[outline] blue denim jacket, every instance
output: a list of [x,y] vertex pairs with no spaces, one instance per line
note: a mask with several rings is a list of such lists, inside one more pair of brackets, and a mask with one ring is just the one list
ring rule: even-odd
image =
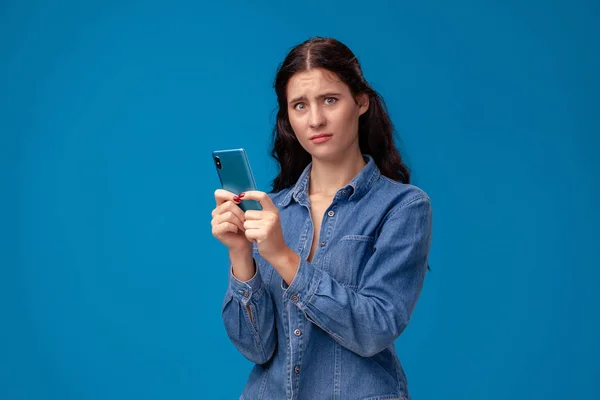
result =
[[[426,271],[431,240],[432,212],[428,195],[417,187],[393,181],[382,175],[371,156],[363,155],[367,164],[349,184],[338,191],[323,218],[320,234],[320,242],[311,262],[307,261],[314,230],[309,209],[308,184],[311,165],[307,166],[295,186],[270,195],[279,212],[285,241],[289,247],[300,255],[301,262],[293,282],[288,286],[270,264],[261,257],[255,245],[253,255],[258,268],[254,277],[245,282],[236,279],[230,271],[229,286],[223,303],[222,316],[229,339],[245,357],[255,363],[240,399],[251,400],[318,400],[323,399],[360,400],[409,399],[407,380],[395,350],[394,342],[406,327],[421,291]],[[252,321],[246,306],[252,310]]]

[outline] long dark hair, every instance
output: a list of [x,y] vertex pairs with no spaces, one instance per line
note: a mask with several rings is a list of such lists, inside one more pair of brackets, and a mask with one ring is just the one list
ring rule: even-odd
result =
[[369,108],[359,119],[359,145],[361,153],[371,155],[382,174],[396,181],[410,183],[410,171],[404,163],[394,143],[393,126],[383,99],[364,79],[360,65],[356,57],[348,47],[336,39],[328,38],[314,37],[298,45],[291,50],[278,68],[274,84],[278,102],[277,120],[273,130],[273,147],[270,155],[279,163],[280,172],[273,182],[273,191],[276,192],[294,185],[305,168],[311,162],[311,156],[299,143],[290,124],[287,108],[287,100],[286,91],[288,82],[294,74],[313,68],[323,68],[336,74],[339,79],[347,85],[355,98],[359,95],[366,94],[369,98]]

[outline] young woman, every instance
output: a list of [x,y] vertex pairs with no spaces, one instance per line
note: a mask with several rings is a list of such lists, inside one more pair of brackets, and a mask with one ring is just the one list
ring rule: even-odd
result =
[[[366,82],[356,57],[345,45],[334,39],[314,38],[294,47],[280,66],[274,83],[279,105],[272,154],[281,167],[271,193],[256,191],[236,194],[222,190],[215,191],[216,206],[212,214],[212,234],[229,248],[231,265],[228,289],[223,304],[222,314],[228,336],[239,351],[255,364],[241,397],[246,400],[317,399],[409,399],[407,381],[393,344],[406,327],[421,291],[427,267],[431,236],[432,211],[427,193],[409,183],[409,173],[394,145],[393,128],[382,99]],[[236,205],[247,199],[259,200],[264,210],[244,212]]]

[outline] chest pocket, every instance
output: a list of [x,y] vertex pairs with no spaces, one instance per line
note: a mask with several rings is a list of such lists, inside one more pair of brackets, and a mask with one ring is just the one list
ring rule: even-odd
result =
[[340,239],[331,250],[328,265],[328,271],[333,278],[340,284],[353,288],[357,288],[362,273],[366,264],[374,251],[373,247],[374,241],[374,237],[359,235],[346,235]]

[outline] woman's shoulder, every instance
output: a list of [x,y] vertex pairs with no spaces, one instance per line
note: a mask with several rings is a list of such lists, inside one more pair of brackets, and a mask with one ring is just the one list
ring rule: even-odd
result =
[[426,191],[420,187],[414,184],[409,184],[395,181],[381,174],[381,178],[379,181],[378,190],[385,192],[386,197],[393,200],[394,208],[401,208],[413,202],[418,201],[430,203],[431,199]]

